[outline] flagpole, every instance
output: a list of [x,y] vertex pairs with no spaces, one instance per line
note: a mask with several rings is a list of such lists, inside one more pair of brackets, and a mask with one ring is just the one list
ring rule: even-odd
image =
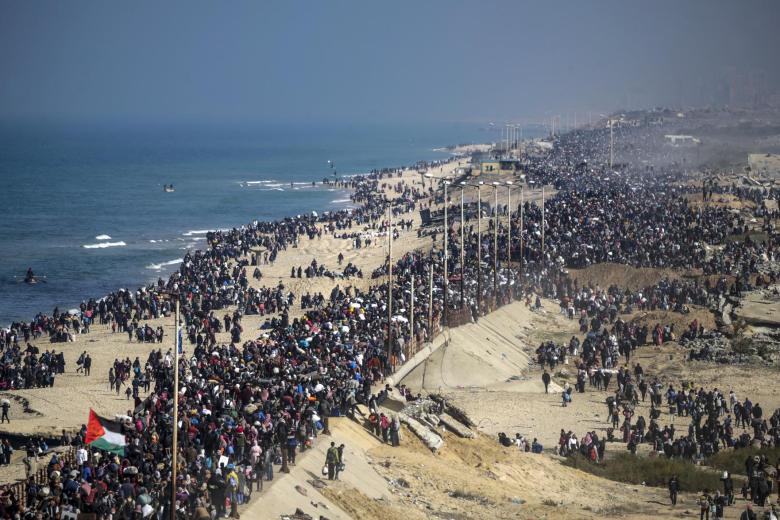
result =
[[177,473],[178,411],[179,363],[179,335],[180,303],[178,294],[176,294],[175,326],[174,333],[175,346],[174,351],[174,377],[173,400],[173,430],[172,453],[171,500],[171,520],[176,520],[176,487]]

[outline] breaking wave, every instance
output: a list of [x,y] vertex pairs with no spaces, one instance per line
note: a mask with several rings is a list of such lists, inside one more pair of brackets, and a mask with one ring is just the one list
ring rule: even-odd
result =
[[82,246],[83,248],[90,249],[100,249],[112,247],[122,247],[128,245],[123,241],[116,242],[103,242],[95,244],[87,244]]
[[166,266],[175,265],[181,263],[181,259],[176,259],[172,260],[155,264],[154,263],[147,266],[146,267],[147,269],[154,270],[160,270],[164,267]]

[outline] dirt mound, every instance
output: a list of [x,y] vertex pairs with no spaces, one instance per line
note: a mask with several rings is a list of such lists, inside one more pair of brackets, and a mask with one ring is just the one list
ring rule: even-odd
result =
[[[417,512],[422,512],[429,518],[485,519],[506,518],[540,518],[551,515],[555,518],[604,518],[597,513],[607,507],[631,511],[639,517],[662,517],[668,508],[651,503],[658,494],[657,490],[627,486],[595,477],[564,466],[552,457],[522,453],[516,448],[503,448],[492,438],[481,434],[471,441],[446,433],[446,446],[435,456],[419,442],[409,442],[400,449],[383,446],[370,450],[368,455],[378,463],[374,466],[389,482],[403,482],[407,486],[397,486],[394,494],[414,519]],[[635,505],[629,508],[629,500]]]
[[756,206],[754,202],[747,200],[740,199],[736,196],[731,194],[714,194],[712,200],[704,201],[701,193],[696,193],[694,194],[690,194],[685,197],[689,202],[689,205],[694,208],[703,207],[719,207],[739,210],[746,209],[754,209]]
[[674,325],[675,336],[679,339],[684,332],[688,329],[689,324],[695,320],[707,330],[713,330],[717,328],[714,314],[708,309],[696,306],[691,306],[689,313],[685,314],[669,311],[636,311],[630,314],[621,316],[622,319],[627,322],[634,322],[640,325],[647,325],[651,330],[657,323],[663,327],[667,325]]
[[622,288],[628,288],[632,290],[636,290],[651,286],[666,278],[671,279],[679,279],[689,277],[687,273],[679,270],[654,268],[637,268],[621,264],[606,263],[593,265],[582,269],[569,269],[571,277],[577,279],[581,286],[598,286],[605,288],[611,285],[616,285]]

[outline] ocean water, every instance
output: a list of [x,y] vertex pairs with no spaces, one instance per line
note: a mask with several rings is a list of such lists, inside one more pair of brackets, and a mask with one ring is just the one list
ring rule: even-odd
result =
[[[88,297],[100,297],[118,288],[135,288],[174,271],[186,251],[203,247],[206,231],[240,226],[255,220],[269,220],[312,211],[323,211],[349,207],[349,193],[320,186],[319,181],[336,171],[339,176],[364,173],[374,168],[408,165],[420,160],[445,159],[449,154],[435,149],[456,143],[497,141],[501,136],[477,125],[463,124],[369,126],[365,125],[276,125],[160,124],[156,125],[93,123],[0,123],[0,176],[2,199],[0,207],[0,325],[31,318],[38,312],[51,313],[56,305],[62,310],[73,308]],[[21,282],[28,266],[47,281],[32,286]],[[173,183],[176,192],[164,193],[162,185]]]

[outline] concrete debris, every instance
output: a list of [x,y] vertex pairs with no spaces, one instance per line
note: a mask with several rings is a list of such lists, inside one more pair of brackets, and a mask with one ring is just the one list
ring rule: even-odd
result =
[[[448,404],[445,399],[440,396],[431,396],[430,398],[417,400],[408,404],[399,415],[399,419],[406,424],[434,451],[440,449],[436,445],[444,442],[437,430],[441,427],[450,431],[463,438],[474,438],[474,433],[469,429],[468,425],[472,424],[464,412],[457,408]],[[415,430],[418,424],[420,428],[419,432]],[[416,423],[413,428],[410,420]]]
[[411,487],[408,481],[401,477],[402,478],[395,479],[391,479],[388,481],[391,486],[393,486],[407,489]]
[[436,402],[440,407],[440,409],[447,413],[459,422],[470,428],[472,428],[476,426],[464,411],[447,401],[443,396],[436,394],[430,395],[430,399]]
[[441,423],[450,431],[463,438],[474,438],[474,432],[459,422],[454,418],[448,414],[444,413],[439,416]]
[[306,513],[302,510],[300,508],[296,508],[296,511],[291,515],[282,515],[281,518],[283,520],[314,520],[312,516]]
[[434,452],[437,452],[444,444],[444,440],[435,432],[428,427],[412,417],[403,412],[398,414],[400,421],[408,426],[423,442],[426,446]]

